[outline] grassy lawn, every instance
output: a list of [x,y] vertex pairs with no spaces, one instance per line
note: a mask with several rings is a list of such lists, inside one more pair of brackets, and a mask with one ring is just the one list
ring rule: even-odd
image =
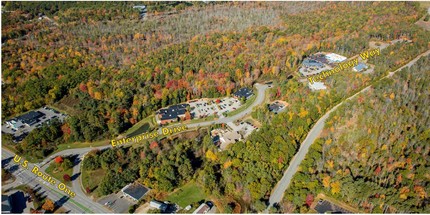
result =
[[205,118],[197,119],[193,119],[189,121],[183,121],[183,123],[181,124],[186,124],[197,123],[201,122],[210,121],[215,119],[215,117],[216,116],[213,115],[209,116]]
[[91,192],[97,196],[97,192],[94,192],[98,187],[106,173],[106,171],[100,168],[101,169],[93,170],[82,170],[82,183],[84,190],[88,187],[90,188]]
[[177,204],[182,207],[186,207],[186,206],[199,201],[202,200],[208,200],[207,197],[203,191],[201,187],[200,187],[194,182],[192,181],[177,189],[168,196],[167,199],[169,201]]
[[106,139],[107,140],[103,140],[92,142],[77,142],[73,143],[61,144],[57,146],[57,150],[56,150],[51,154],[57,153],[57,152],[69,149],[78,148],[94,147],[107,145],[110,144],[110,140]]
[[253,95],[252,97],[245,102],[245,104],[244,104],[239,108],[233,111],[226,113],[227,117],[235,115],[241,112],[249,107],[250,107],[257,97],[257,95]]
[[51,163],[47,169],[46,168],[46,173],[47,173],[51,176],[64,183],[68,186],[71,186],[71,182],[65,182],[63,178],[64,174],[68,174],[71,178],[73,175],[73,168],[68,169],[64,171],[59,171],[56,169],[56,165],[58,165],[54,162],[51,162]]
[[127,137],[132,137],[138,135],[139,135],[146,132],[150,130],[151,127],[149,123],[145,123],[136,130],[132,132],[129,134],[127,134]]
[[125,134],[127,136],[134,136],[145,132],[149,130],[150,130],[150,128],[154,126],[155,116],[153,115],[151,115],[149,116],[135,124],[135,125],[126,131]]
[[190,120],[177,122],[170,123],[165,127],[169,127],[181,125],[185,125],[190,124],[203,122],[207,121],[211,121],[215,119],[215,117],[216,116],[212,115],[204,118],[198,119],[200,118]]

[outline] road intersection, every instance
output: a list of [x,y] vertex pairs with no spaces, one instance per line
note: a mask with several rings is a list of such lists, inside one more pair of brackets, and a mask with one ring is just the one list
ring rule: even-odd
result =
[[[45,171],[49,163],[58,156],[77,155],[77,162],[78,164],[73,167],[73,175],[78,174],[78,177],[72,181],[73,191],[77,194],[73,199],[69,199],[63,203],[64,207],[70,210],[71,213],[112,213],[111,211],[89,198],[82,190],[80,174],[81,172],[81,162],[84,158],[85,154],[95,149],[100,150],[112,147],[111,145],[104,145],[106,146],[79,148],[71,149],[60,151],[51,155],[38,164],[29,164],[29,170],[25,170],[18,166],[21,170],[19,178],[22,184],[26,184],[34,188],[38,187],[42,187],[43,190],[54,202],[63,200],[68,196],[59,193],[56,187],[50,187],[49,183],[45,184],[41,181],[36,179],[37,178],[34,174],[30,172],[31,168],[35,165],[39,167],[43,171]],[[232,122],[241,118],[251,113],[254,107],[261,105],[264,102],[265,92],[269,85],[259,84],[258,83],[254,85],[257,89],[257,97],[253,103],[247,108],[238,114],[228,117],[220,118],[216,120],[187,124],[187,128],[192,128],[208,126],[215,124],[218,124]],[[2,159],[14,158],[15,154],[4,148],[2,148]]]
[[[65,207],[72,213],[112,213],[111,211],[89,198],[82,190],[81,181],[79,176],[72,183],[76,197],[72,199],[68,199],[66,194],[62,194],[54,187],[48,186],[51,185],[30,172],[17,165],[19,170],[13,172],[20,184],[26,184],[34,188],[39,189],[51,199],[56,202],[60,202]],[[291,161],[289,166],[281,179],[274,188],[269,200],[269,205],[265,212],[268,213],[269,209],[276,203],[281,201],[284,193],[292,179],[300,164],[304,159],[311,145],[319,135],[324,127],[325,120],[328,118],[330,114],[346,101],[351,99],[363,92],[368,90],[373,85],[370,85],[338,104],[320,118],[314,126],[309,132],[306,138],[301,145],[298,152]],[[187,124],[187,128],[193,128],[209,126],[215,124],[221,124],[235,121],[251,113],[254,107],[261,105],[264,102],[265,92],[270,86],[256,83],[255,86],[258,92],[255,101],[248,108],[237,114],[229,117],[225,117],[210,121]],[[77,155],[78,163],[73,169],[73,175],[80,174],[81,164],[79,161],[82,161],[86,153],[95,149],[101,150],[112,147],[111,145],[104,145],[106,146],[79,148],[64,150],[56,153],[48,157],[38,164],[28,164],[31,169],[33,165],[40,166],[41,170],[46,170],[48,163],[58,156]],[[413,65],[420,57],[430,55],[430,49],[428,51],[418,56],[402,67],[382,78],[386,78],[390,77],[396,72],[406,67]],[[13,159],[14,154],[3,147],[2,154],[2,159]]]
[[16,178],[14,185],[27,185],[38,191],[42,195],[47,197],[57,204],[57,205],[62,206],[70,210],[70,213],[112,213],[112,212],[100,205],[92,201],[85,196],[77,195],[73,198],[66,194],[61,192],[56,186],[49,183],[45,181],[31,172],[34,166],[38,167],[40,166],[36,164],[28,163],[28,169],[23,167],[19,164],[14,162],[12,158],[16,155],[3,147],[2,152],[2,162],[4,166],[7,163],[12,173]]

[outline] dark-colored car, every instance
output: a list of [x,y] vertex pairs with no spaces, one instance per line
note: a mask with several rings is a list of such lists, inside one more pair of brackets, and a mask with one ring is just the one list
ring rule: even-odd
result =
[[213,203],[212,201],[206,201],[206,204],[211,208],[212,208],[214,204]]

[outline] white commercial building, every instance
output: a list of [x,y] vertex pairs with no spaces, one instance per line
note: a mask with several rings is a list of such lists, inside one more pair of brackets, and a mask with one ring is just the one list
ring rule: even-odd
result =
[[333,53],[328,53],[330,54],[326,54],[326,59],[332,63],[337,63],[345,61],[347,58],[343,56]]
[[322,82],[316,82],[310,83],[309,81],[309,88],[312,90],[324,90],[328,88],[324,85],[324,83]]

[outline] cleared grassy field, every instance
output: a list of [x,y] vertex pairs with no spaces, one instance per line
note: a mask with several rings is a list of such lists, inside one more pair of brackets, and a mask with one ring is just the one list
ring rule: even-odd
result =
[[56,168],[56,163],[54,162],[52,162],[46,170],[46,174],[47,173],[51,176],[64,183],[68,186],[71,186],[71,182],[65,182],[63,178],[64,175],[67,174],[71,177],[73,176],[73,168],[68,169],[64,171],[58,171]]
[[200,186],[199,186],[194,182],[192,181],[177,189],[167,197],[167,200],[171,202],[175,203],[184,208],[186,206],[199,201],[202,200],[208,200],[207,197]]
[[73,143],[63,144],[58,145],[57,150],[56,150],[52,153],[55,153],[64,150],[75,148],[79,148],[94,147],[106,145],[110,144],[110,140],[99,140],[101,141],[89,142],[77,142]]
[[82,183],[84,190],[88,187],[95,196],[99,195],[98,194],[97,192],[94,192],[98,187],[106,173],[106,171],[105,170],[100,168],[101,169],[93,170],[82,170]]

